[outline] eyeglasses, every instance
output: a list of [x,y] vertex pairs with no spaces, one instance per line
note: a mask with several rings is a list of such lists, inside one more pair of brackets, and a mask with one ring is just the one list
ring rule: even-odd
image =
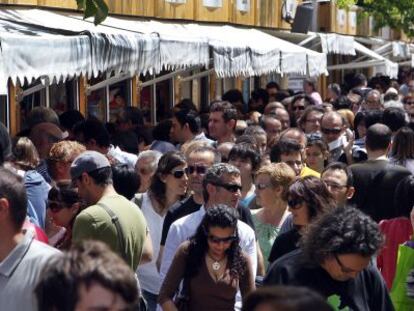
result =
[[347,185],[342,185],[335,183],[324,181],[323,181],[327,187],[331,188],[333,190],[340,190],[347,187]]
[[232,235],[232,236],[222,238],[216,237],[212,235],[208,235],[208,240],[212,243],[216,244],[225,243],[230,243],[236,240],[236,236]]
[[300,110],[300,111],[305,109],[305,106],[294,106],[293,108],[292,106],[292,111],[296,111]]
[[47,206],[50,210],[52,213],[56,213],[60,211],[65,208],[65,205],[63,203],[54,201],[48,201],[48,205]]
[[414,101],[406,101],[405,104],[408,105],[413,105],[414,103]]
[[289,199],[287,203],[288,203],[288,206],[292,209],[300,209],[301,207],[300,205],[304,202],[303,199],[295,198],[297,199]]
[[342,129],[334,128],[321,128],[321,132],[325,134],[341,134],[339,133],[343,130]]
[[263,190],[272,186],[272,184],[270,183],[267,184],[263,183],[258,183],[255,185],[256,189],[261,190]]
[[177,171],[173,171],[169,173],[175,177],[173,178],[179,179],[183,177],[184,175],[188,176],[187,175],[185,170],[175,170]]
[[339,259],[337,254],[334,254],[334,257],[337,263],[340,267],[342,272],[348,274],[352,273],[356,273],[359,272],[355,270],[347,267],[343,265],[343,264]]
[[189,165],[185,170],[188,176],[194,173],[195,172],[200,175],[202,175],[206,174],[207,170],[207,167],[205,166],[201,166],[193,165],[195,166]]
[[230,184],[218,183],[213,184],[218,187],[224,188],[225,189],[230,192],[235,193],[242,190],[242,189],[241,185],[237,184]]

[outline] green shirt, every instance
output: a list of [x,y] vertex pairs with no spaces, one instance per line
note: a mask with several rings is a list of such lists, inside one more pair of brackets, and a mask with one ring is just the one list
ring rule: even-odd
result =
[[76,217],[73,228],[73,242],[89,239],[101,241],[105,243],[114,251],[122,257],[122,253],[120,247],[116,227],[112,222],[110,216],[100,204],[103,204],[110,208],[118,218],[121,226],[125,241],[125,247],[124,254],[126,254],[126,260],[130,267],[135,271],[141,258],[143,247],[147,232],[147,225],[144,217],[141,211],[136,205],[120,195],[110,195],[104,197],[95,205],[90,206],[85,209]]
[[252,216],[256,231],[256,236],[259,242],[260,248],[262,252],[264,260],[265,267],[267,271],[268,265],[268,259],[274,242],[278,235],[280,231],[280,227],[275,226],[270,224],[263,223],[258,219],[256,214],[258,210],[252,211]]

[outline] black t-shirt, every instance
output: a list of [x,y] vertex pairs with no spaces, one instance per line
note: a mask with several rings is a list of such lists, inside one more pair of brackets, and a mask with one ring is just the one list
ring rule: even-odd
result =
[[192,195],[191,196],[175,203],[169,209],[164,220],[161,239],[160,245],[164,247],[165,243],[169,229],[173,222],[200,209],[201,205],[195,202]]
[[384,282],[379,272],[375,266],[371,264],[357,275],[356,278],[346,281],[339,281],[332,279],[324,269],[319,266],[312,266],[304,262],[303,252],[299,249],[285,255],[271,265],[263,281],[265,286],[278,285],[306,286],[318,292],[325,297],[330,302],[337,302],[337,310],[366,311],[392,311],[394,309]]
[[297,228],[293,228],[293,229],[281,234],[276,238],[274,242],[268,259],[269,263],[272,263],[286,254],[297,249],[299,240],[301,236]]
[[[172,205],[168,211],[164,220],[161,239],[160,245],[164,246],[166,241],[169,229],[173,222],[196,211],[200,209],[201,205],[196,203],[193,198],[193,195],[183,200],[179,201]],[[246,207],[239,205],[237,208],[239,215],[239,219],[249,225],[255,232],[255,228],[252,216],[250,210]]]

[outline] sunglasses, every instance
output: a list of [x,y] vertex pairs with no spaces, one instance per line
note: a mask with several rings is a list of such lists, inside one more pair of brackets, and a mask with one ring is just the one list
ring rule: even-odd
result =
[[405,104],[408,105],[413,105],[414,103],[414,101],[406,101]]
[[216,244],[225,243],[230,243],[236,240],[236,236],[232,236],[221,238],[210,235],[208,235],[208,240],[212,243]]
[[300,206],[303,202],[303,200],[301,199],[289,199],[288,202],[288,206],[292,209],[298,209],[302,207]]
[[230,184],[218,183],[213,184],[218,187],[224,188],[225,189],[230,192],[235,193],[242,190],[242,189],[241,185],[235,184]]
[[179,179],[183,177],[185,174],[187,177],[187,174],[185,170],[177,170],[170,173],[170,174],[174,176],[174,178]]
[[207,170],[207,167],[205,166],[201,166],[193,165],[195,166],[189,165],[185,170],[188,176],[194,173],[195,172],[200,175],[202,175],[206,174]]
[[321,128],[321,132],[325,134],[340,134],[340,133],[342,130],[343,129],[339,129],[331,128],[332,129],[326,128]]
[[48,203],[47,207],[49,208],[52,213],[56,213],[60,211],[65,208],[65,205],[59,202],[52,201],[48,201]]
[[261,190],[263,190],[272,186],[269,182],[268,184],[263,183],[259,183],[255,185],[256,189]]
[[294,111],[296,111],[300,110],[300,111],[305,109],[305,107],[303,106],[296,106],[292,107],[293,112]]

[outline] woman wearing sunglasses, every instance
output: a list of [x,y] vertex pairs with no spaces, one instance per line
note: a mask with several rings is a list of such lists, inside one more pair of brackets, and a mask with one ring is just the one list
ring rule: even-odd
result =
[[80,197],[76,188],[74,188],[69,180],[59,182],[48,192],[48,214],[55,225],[65,228],[66,230],[62,238],[53,245],[59,249],[65,250],[69,249],[71,245],[72,231],[73,224],[76,217],[79,214],[83,207]]
[[302,232],[313,220],[336,207],[334,198],[332,196],[323,181],[316,177],[312,176],[308,176],[297,180],[289,187],[288,196],[288,206],[292,216],[293,229],[279,235],[274,242],[269,257],[269,263],[271,263],[282,256],[296,249]]
[[[287,194],[290,184],[295,180],[296,176],[294,170],[284,163],[273,163],[262,167],[256,173],[255,179],[256,191],[256,199],[261,208],[257,210],[252,210],[252,215],[256,230],[256,236],[259,242],[260,248],[265,259],[264,267],[267,269],[267,258],[269,257],[270,251],[275,240],[279,233],[281,226],[288,215]],[[264,275],[265,270],[258,274]]]
[[237,229],[237,214],[236,210],[225,205],[216,205],[208,209],[194,236],[179,247],[161,288],[158,302],[164,311],[180,310],[178,301],[173,302],[173,297],[179,290],[180,281],[183,281],[183,287],[179,295],[181,304],[186,304],[187,310],[207,311],[214,310],[234,310],[235,296],[239,289],[243,298],[254,289],[253,271],[251,269],[250,259],[241,251]]
[[142,265],[138,267],[137,272],[142,290],[150,311],[156,310],[156,303],[161,283],[161,278],[156,265],[156,259],[158,258],[162,231],[164,220],[168,210],[173,204],[179,200],[183,199],[187,191],[188,178],[186,173],[187,169],[187,164],[184,156],[181,152],[173,151],[164,154],[159,160],[157,169],[153,177],[148,191],[143,194],[136,195],[133,201],[140,207],[146,219],[153,247],[153,258],[151,262]]

